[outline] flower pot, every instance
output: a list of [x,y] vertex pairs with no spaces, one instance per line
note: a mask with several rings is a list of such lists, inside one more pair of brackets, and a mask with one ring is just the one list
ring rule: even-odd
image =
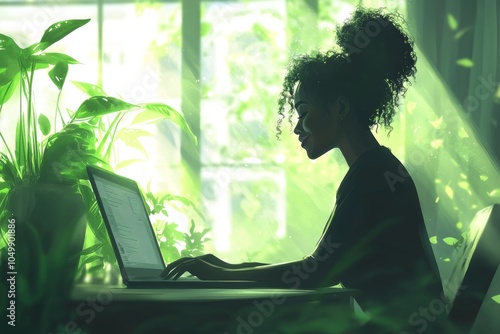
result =
[[82,250],[85,234],[86,224],[84,204],[81,196],[74,186],[54,183],[39,183],[31,185],[22,185],[12,188],[8,196],[7,209],[11,212],[10,221],[15,220],[15,255],[16,287],[17,323],[25,330],[31,330],[35,328],[46,332],[51,328],[67,320],[63,309],[72,287],[78,265],[78,253]]

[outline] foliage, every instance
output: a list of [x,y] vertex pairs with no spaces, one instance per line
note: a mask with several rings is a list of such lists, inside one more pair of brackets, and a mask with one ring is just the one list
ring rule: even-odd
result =
[[[13,116],[19,115],[14,140],[14,148],[10,147],[2,131],[0,137],[4,146],[0,153],[0,211],[1,227],[0,249],[2,256],[6,256],[7,236],[7,222],[11,216],[17,220],[18,239],[23,241],[18,248],[19,260],[18,278],[20,307],[26,307],[19,321],[32,315],[30,310],[40,307],[45,309],[35,321],[23,323],[26,330],[37,329],[46,333],[64,314],[51,315],[47,313],[59,304],[66,295],[57,293],[57,289],[70,286],[74,278],[67,271],[66,263],[79,263],[78,270],[81,274],[94,272],[102,276],[105,263],[115,263],[115,258],[94,195],[89,185],[86,170],[86,165],[99,165],[111,170],[110,160],[115,141],[120,140],[129,145],[145,152],[146,150],[137,139],[142,136],[152,134],[120,125],[126,114],[137,113],[131,125],[139,125],[166,119],[179,126],[196,145],[197,139],[180,113],[166,104],[158,103],[132,104],[107,95],[102,88],[88,83],[74,82],[77,87],[89,96],[75,112],[68,110],[64,116],[58,104],[68,73],[69,65],[78,64],[77,60],[65,54],[45,52],[47,48],[87,23],[88,20],[67,20],[55,23],[46,30],[39,42],[25,48],[19,47],[11,37],[0,33],[0,111]],[[69,192],[67,197],[76,202],[74,208],[81,207],[86,217],[88,230],[85,249],[68,257],[69,242],[75,229],[74,222],[65,221],[59,213],[72,208],[60,208],[62,197],[52,198],[53,206],[37,209],[50,211],[47,216],[29,217],[30,210],[23,207],[36,201],[37,185],[55,184],[66,185]],[[41,107],[35,104],[35,90],[33,84],[36,75],[41,70],[48,70],[48,76],[58,91],[54,123],[37,110]],[[194,222],[187,251],[194,254],[202,251],[204,242],[194,230]],[[164,195],[162,201],[177,201],[193,205],[180,196]],[[121,166],[131,165],[134,161],[122,161]],[[58,221],[49,221],[51,211]],[[67,223],[63,228],[57,228],[57,223]],[[170,229],[170,233],[177,236],[181,233]],[[19,92],[17,106],[13,98]],[[62,125],[60,129],[57,128],[57,117]],[[27,212],[20,220],[19,212]],[[77,219],[78,210],[73,213]]]

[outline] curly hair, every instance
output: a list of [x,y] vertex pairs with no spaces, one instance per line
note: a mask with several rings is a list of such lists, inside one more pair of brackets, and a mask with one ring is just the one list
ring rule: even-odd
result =
[[384,9],[369,9],[358,6],[350,19],[346,20],[336,33],[338,45],[342,48],[339,52],[331,50],[323,53],[319,52],[294,57],[290,61],[278,102],[277,138],[281,135],[281,125],[285,115],[285,109],[288,104],[288,121],[292,127],[294,86],[300,81],[307,94],[313,95],[325,104],[332,102],[340,95],[348,98],[361,125],[367,129],[381,125],[389,130],[389,135],[392,130],[391,124],[398,106],[398,98],[404,96],[407,89],[405,85],[416,72],[416,55],[413,48],[414,42],[404,31],[399,21],[405,22],[401,15],[393,13],[384,13]]

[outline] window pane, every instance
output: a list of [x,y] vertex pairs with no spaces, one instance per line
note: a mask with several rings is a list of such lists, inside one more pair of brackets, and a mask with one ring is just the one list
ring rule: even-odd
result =
[[[181,86],[180,81],[181,55],[181,13],[180,3],[169,3],[149,5],[132,4],[109,4],[104,6],[103,47],[103,85],[107,94],[119,97],[128,102],[136,104],[162,102],[180,111]],[[178,178],[180,158],[180,132],[178,127],[167,120],[160,121],[154,124],[140,125],[130,124],[137,115],[133,114],[123,123],[130,125],[119,136],[115,147],[119,155],[118,161],[133,159],[141,160],[118,171],[133,178],[145,186],[150,181],[152,190],[179,194]],[[130,136],[139,140],[130,140]]]

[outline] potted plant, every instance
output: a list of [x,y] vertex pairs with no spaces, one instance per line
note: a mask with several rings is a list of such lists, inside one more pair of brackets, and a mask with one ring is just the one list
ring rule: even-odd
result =
[[[159,103],[136,105],[105,95],[101,88],[89,84],[77,83],[79,87],[91,96],[74,112],[63,115],[59,106],[59,98],[67,76],[69,65],[78,63],[73,57],[59,53],[50,53],[45,50],[90,20],[67,20],[55,23],[46,30],[39,42],[25,48],[19,47],[13,39],[0,33],[0,114],[6,113],[14,117],[18,116],[13,149],[0,130],[0,251],[2,267],[1,279],[5,281],[8,272],[14,272],[17,328],[33,332],[47,332],[58,324],[64,322],[64,303],[74,278],[82,248],[87,222],[94,227],[102,225],[93,194],[85,181],[87,177],[85,170],[86,164],[96,164],[109,168],[109,155],[117,129],[125,111],[137,109],[144,112],[143,120],[166,118],[177,124],[191,135],[195,144],[196,139],[182,116],[167,105]],[[62,128],[57,130],[35,104],[33,84],[36,72],[48,69],[48,74],[59,93],[56,105],[56,116],[61,120]],[[100,117],[112,113],[117,114],[107,129],[103,129]],[[2,314],[12,302],[2,298]],[[93,246],[87,253],[98,248],[103,244]],[[7,296],[7,291],[1,291],[2,296]],[[19,103],[13,103],[17,95]],[[100,130],[102,137],[95,136]]]

